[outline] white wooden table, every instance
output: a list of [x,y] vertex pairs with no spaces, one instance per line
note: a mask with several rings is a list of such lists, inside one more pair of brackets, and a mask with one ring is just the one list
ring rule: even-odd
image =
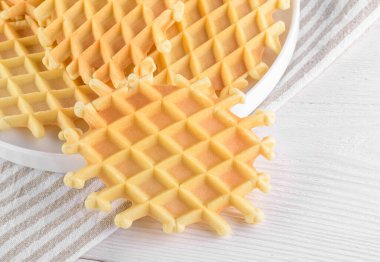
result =
[[226,214],[233,230],[231,236],[224,238],[217,237],[207,227],[197,226],[187,229],[183,234],[169,235],[162,233],[159,224],[149,219],[136,222],[130,230],[120,230],[85,254],[83,258],[106,261],[310,261],[380,261],[380,20],[373,27],[325,72],[278,112],[278,121],[274,128],[265,131],[276,137],[278,142],[277,151],[278,157],[274,162],[260,161],[260,170],[264,170],[272,176],[272,193],[265,195],[255,192],[250,199],[266,213],[265,222],[258,226],[245,225],[237,214],[231,213]]

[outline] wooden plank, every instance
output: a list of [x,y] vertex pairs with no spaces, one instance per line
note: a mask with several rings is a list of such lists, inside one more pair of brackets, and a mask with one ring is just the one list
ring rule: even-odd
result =
[[77,261],[78,262],[103,262],[101,260],[97,260],[91,259],[82,258]]
[[365,261],[380,261],[380,48],[380,20],[370,31],[331,66],[326,72],[279,111],[277,124],[274,128],[259,132],[264,136],[268,131],[278,139],[278,158],[273,162],[259,161],[259,167],[271,175],[273,188],[271,194],[265,195],[255,192],[250,199],[266,213],[266,220],[261,226],[245,225],[238,214],[231,212],[225,213],[233,229],[232,235],[224,238],[217,237],[205,227],[199,225],[188,229],[185,233],[174,235],[166,235],[162,233],[159,224],[149,219],[139,221],[129,230],[120,230],[87,253],[84,257],[109,261],[188,261],[192,260],[225,261],[237,260],[242,261],[262,260],[267,261],[307,261],[311,260],[336,261],[348,260]]

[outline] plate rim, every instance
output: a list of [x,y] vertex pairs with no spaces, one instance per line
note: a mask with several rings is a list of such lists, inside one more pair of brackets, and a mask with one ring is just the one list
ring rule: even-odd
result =
[[239,117],[245,117],[252,113],[269,95],[274,89],[284,74],[293,56],[296,46],[299,32],[300,16],[300,0],[291,0],[291,19],[286,39],[284,42],[283,47],[271,66],[262,78],[251,88],[245,93],[245,103],[236,105],[230,110]]

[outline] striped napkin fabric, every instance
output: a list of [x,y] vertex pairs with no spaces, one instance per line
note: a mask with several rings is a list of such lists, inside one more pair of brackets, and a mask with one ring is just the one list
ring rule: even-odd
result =
[[301,0],[301,12],[300,31],[298,43],[292,60],[285,74],[275,89],[271,94],[264,102],[261,107],[269,110],[276,111],[322,72],[373,24],[380,16],[380,0]]
[[[115,204],[114,212],[109,213],[90,212],[84,208],[83,203],[87,195],[101,187],[101,183],[97,180],[87,184],[83,190],[70,189],[64,186],[62,174],[38,171],[0,160],[0,261],[75,261],[88,250],[96,245],[116,230],[113,224],[113,218],[115,214],[126,208],[126,204],[119,202]],[[301,5],[301,28],[299,42],[293,59],[284,77],[269,98],[264,102],[263,107],[273,110],[277,110],[319,74],[371,25],[380,15],[380,0],[302,0]]]

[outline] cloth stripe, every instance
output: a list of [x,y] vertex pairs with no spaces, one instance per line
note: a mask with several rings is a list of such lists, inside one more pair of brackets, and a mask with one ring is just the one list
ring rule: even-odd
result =
[[[32,261],[74,261],[90,248],[97,244],[116,230],[113,224],[115,214],[128,208],[127,203],[119,202],[114,204],[114,210],[108,214],[85,210],[82,204],[89,193],[98,190],[101,186],[99,181],[90,182],[83,190],[68,189],[63,184],[62,175],[48,172],[42,172],[19,166],[6,161],[0,160],[0,225],[0,261],[19,261],[23,260]],[[315,1],[303,0],[301,4],[301,25],[300,37],[294,57],[286,73],[275,90],[262,106],[272,110],[278,109],[321,72],[373,23],[380,15],[380,0],[350,0],[346,1],[326,0],[319,0]]]
[[[340,24],[336,23],[342,19],[350,11],[355,12],[356,10],[351,7],[359,0],[350,0],[340,9],[338,5],[338,1],[331,3],[327,8],[325,13],[321,17],[305,35],[300,39],[299,38],[298,46],[302,46],[304,48],[299,48],[295,54],[293,59],[293,63],[289,66],[288,71],[290,72],[294,67],[299,64],[305,55],[310,54],[308,51],[313,47],[324,41],[323,36],[327,34],[332,35],[334,33],[333,28]],[[327,18],[329,19],[329,23],[324,26],[318,26]],[[309,37],[311,31],[315,31],[314,35],[313,37]],[[338,14],[335,16],[331,15],[334,11]],[[311,42],[307,41],[311,39]]]
[[[303,45],[297,44],[297,48],[291,63],[284,76],[273,92],[263,103],[260,107],[276,111],[310,82],[315,78],[337,58],[346,49],[380,17],[380,0],[358,0],[354,1],[350,0],[348,3],[345,1],[337,1],[340,7],[335,10],[345,10],[339,13],[335,12],[329,15],[335,18],[326,22],[325,29],[331,29],[331,32],[325,31],[318,34],[318,28],[323,25],[316,25],[314,30],[309,30],[309,37],[316,39],[313,45]],[[300,35],[303,36],[303,24],[300,25],[301,30]],[[307,1],[301,1],[302,4]]]
[[[20,183],[14,185],[16,186],[8,188],[10,190],[7,190],[9,195],[8,194],[8,197],[6,192],[2,191],[2,193],[0,196],[0,207],[4,207],[9,204],[11,204],[17,199],[24,198],[28,198],[30,197],[29,192],[30,191],[36,188],[41,185],[41,182],[48,178],[52,174],[49,172],[42,172],[44,173],[36,172],[31,172],[26,176],[24,177],[28,178],[32,178],[24,184]],[[14,193],[17,192],[16,194]]]
[[[17,229],[22,233],[23,240],[20,244],[26,240],[34,244],[27,250],[28,252],[41,245],[41,242],[46,241],[50,241],[51,235],[57,234],[64,223],[69,223],[79,217],[78,211],[83,209],[83,204],[78,197],[76,190],[63,188],[66,192],[45,209],[41,211],[33,216],[28,217],[28,219],[17,225]],[[9,235],[9,232],[8,235],[0,237],[0,242],[2,238],[7,238],[7,242],[2,244],[2,249],[4,253],[10,249],[14,249],[14,254],[22,255],[21,252],[23,248],[22,244],[18,250],[17,246],[19,241],[15,242],[15,238],[17,241],[17,235]],[[90,186],[85,189],[85,193],[89,194],[95,189]],[[77,207],[76,209],[71,208],[73,205]],[[72,217],[73,212],[77,216]],[[68,198],[72,200],[67,201]],[[42,240],[39,242],[36,240]]]

